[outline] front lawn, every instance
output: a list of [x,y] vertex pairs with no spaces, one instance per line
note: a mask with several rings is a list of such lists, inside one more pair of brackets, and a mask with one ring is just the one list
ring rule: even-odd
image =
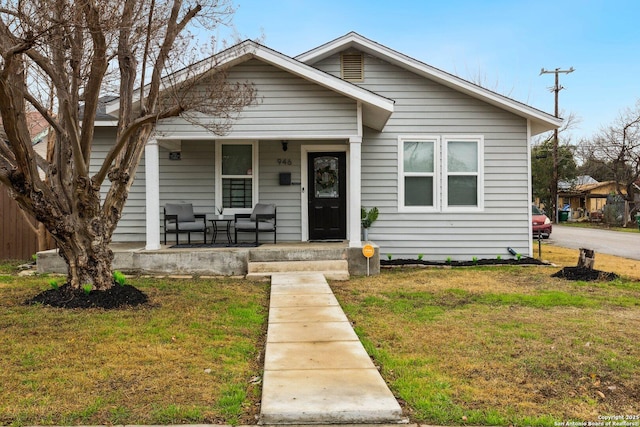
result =
[[[377,277],[352,279],[348,282],[332,284],[333,289],[369,353],[414,422],[436,425],[534,425],[557,426],[560,421],[600,422],[599,416],[637,416],[640,411],[640,263],[597,254],[595,268],[636,278],[609,282],[571,282],[549,276],[559,268],[545,267],[524,267],[406,270],[391,270]],[[544,246],[543,255],[564,265],[575,265],[579,251]],[[629,425],[638,426],[638,420],[630,417]]]
[[[559,267],[480,267],[445,269],[388,270],[377,276],[330,283],[364,344],[413,422],[449,425],[534,425],[557,426],[558,421],[598,422],[598,417],[640,414],[640,262],[597,254],[595,268],[628,277],[611,282],[573,282],[549,277],[563,266],[576,264],[578,251],[543,245],[543,258],[555,262]],[[50,286],[48,277],[20,278],[13,274],[15,263],[0,263],[0,425],[196,424],[201,423],[254,424],[259,410],[263,347],[268,305],[268,285],[230,279],[128,279],[129,283],[148,294],[151,305],[125,310],[69,310],[23,305],[24,301]]]
[[[111,310],[69,310],[38,306],[24,306],[23,302],[49,287],[47,277],[24,278],[0,272],[0,425],[74,425],[220,423],[255,423],[260,397],[261,357],[266,323],[268,293],[266,285],[233,280],[131,279],[127,281],[150,296],[151,304],[145,307]],[[14,263],[4,263],[4,272]]]

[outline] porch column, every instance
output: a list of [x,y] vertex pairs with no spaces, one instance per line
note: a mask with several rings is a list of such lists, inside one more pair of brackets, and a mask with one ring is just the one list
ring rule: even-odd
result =
[[350,201],[348,213],[348,229],[349,247],[362,247],[361,236],[361,218],[360,214],[361,204],[361,149],[362,137],[352,137],[349,141],[350,152],[349,161],[349,199]]
[[145,179],[146,201],[146,250],[156,250],[160,249],[160,235],[159,202],[159,151],[158,142],[154,137],[147,142],[145,149]]

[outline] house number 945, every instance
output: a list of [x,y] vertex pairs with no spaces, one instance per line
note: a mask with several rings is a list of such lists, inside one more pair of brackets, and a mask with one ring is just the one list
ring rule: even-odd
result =
[[291,159],[281,158],[280,157],[277,161],[279,166],[280,165],[282,166],[285,165],[292,165],[292,163]]

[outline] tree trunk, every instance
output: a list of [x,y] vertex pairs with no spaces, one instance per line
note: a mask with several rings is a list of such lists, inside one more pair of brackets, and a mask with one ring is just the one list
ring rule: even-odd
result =
[[73,288],[82,288],[84,285],[91,284],[95,290],[105,290],[113,287],[112,265],[113,257],[113,253],[108,244],[108,240],[103,236],[92,233],[87,227],[83,226],[78,228],[77,232],[71,235],[63,242],[58,241],[60,253],[67,263],[68,268],[67,279]]
[[590,249],[580,248],[580,253],[578,262],[577,266],[582,268],[593,269],[595,258],[595,251]]
[[[40,219],[56,241],[60,254],[68,264],[67,281],[73,288],[81,288],[89,284],[96,290],[107,290],[113,286],[112,267],[113,253],[109,247],[113,232],[121,215],[121,207],[112,206],[107,213],[102,210],[100,204],[100,189],[86,185],[78,185],[74,191],[75,197],[71,206],[71,212],[66,212],[50,205],[44,200],[40,206],[44,211],[50,212],[47,216],[41,215]],[[84,178],[78,178],[76,182],[80,184],[91,181]]]

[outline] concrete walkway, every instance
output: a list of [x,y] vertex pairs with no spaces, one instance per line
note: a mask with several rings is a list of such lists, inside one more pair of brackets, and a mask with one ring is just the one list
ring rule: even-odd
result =
[[261,424],[339,424],[368,423],[373,424],[406,422],[402,417],[401,408],[364,349],[322,274],[318,273],[276,273],[272,275],[271,296],[265,359],[261,412]]

